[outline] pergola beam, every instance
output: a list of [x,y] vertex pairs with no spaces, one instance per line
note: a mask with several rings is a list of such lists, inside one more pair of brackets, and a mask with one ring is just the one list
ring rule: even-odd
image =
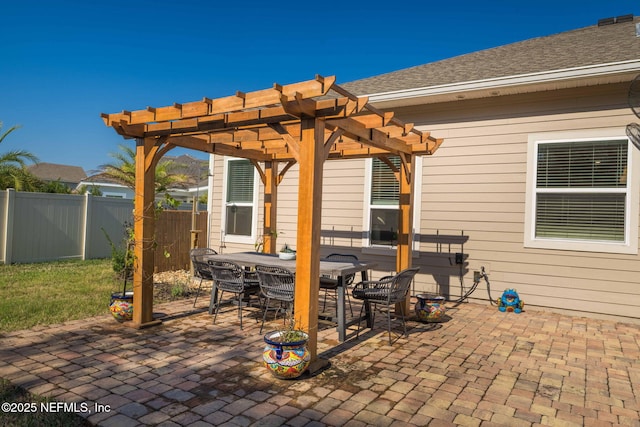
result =
[[318,76],[313,80],[286,85],[274,84],[273,88],[247,93],[238,96],[239,92],[235,95],[212,100],[207,98],[200,101],[157,108],[151,107],[134,112],[124,111],[115,114],[101,115],[107,126],[112,126],[114,122],[124,122],[131,125],[155,122],[168,122],[188,118],[201,117],[222,114],[251,109],[255,109],[280,104],[282,95],[289,97],[299,93],[308,98],[324,96],[334,85],[336,76],[323,77]]

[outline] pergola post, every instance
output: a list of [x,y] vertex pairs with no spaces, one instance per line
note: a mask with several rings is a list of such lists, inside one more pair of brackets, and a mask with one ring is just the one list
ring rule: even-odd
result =
[[277,196],[278,174],[278,162],[272,161],[265,162],[264,179],[264,218],[263,241],[263,249],[265,253],[275,254],[277,251],[276,247],[277,223]]
[[319,292],[321,211],[324,152],[324,119],[301,119],[301,132],[299,160],[298,203],[296,261],[296,281],[294,307],[296,326],[308,332],[309,336],[308,346],[312,362],[317,359],[318,307]]
[[[399,169],[398,180],[399,178],[399,214],[398,235],[396,271],[399,272],[412,266],[413,216],[415,164],[415,156],[402,156],[402,162]],[[408,297],[404,303],[404,313],[408,313],[410,309],[410,301]],[[396,305],[396,313],[401,306]]]
[[153,320],[153,281],[154,263],[153,244],[155,228],[154,202],[155,198],[155,166],[154,155],[157,151],[156,138],[138,138],[136,142],[135,176],[134,223],[134,236],[135,242],[134,257],[134,275],[133,280],[134,302],[133,320],[134,326],[139,328],[153,325],[161,322]]

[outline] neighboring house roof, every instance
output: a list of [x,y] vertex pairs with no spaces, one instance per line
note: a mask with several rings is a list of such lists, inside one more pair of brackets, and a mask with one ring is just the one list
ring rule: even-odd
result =
[[[554,77],[554,80],[576,77],[577,72],[569,73],[567,70],[584,70],[582,74],[594,74],[600,72],[595,67],[604,64],[617,64],[621,72],[638,71],[640,59],[640,38],[636,32],[636,25],[640,20],[629,16],[627,22],[620,22],[609,25],[597,25],[484,50],[355,81],[343,84],[346,89],[359,95],[393,93],[397,95],[404,91],[410,91],[419,88],[432,88],[431,95],[462,88],[461,84],[467,82],[486,82],[485,87],[495,87],[499,80],[515,76],[533,76],[555,70],[565,70],[563,74]],[[371,101],[384,100],[384,96],[372,97]],[[407,93],[400,96],[407,97],[419,95]],[[521,78],[519,84],[528,83]],[[629,81],[628,76],[620,81]],[[440,91],[432,90],[441,87]],[[551,76],[546,76],[547,82]]]
[[83,183],[96,183],[94,184],[101,183],[105,183],[116,184],[120,185],[124,187],[119,181],[102,172],[95,174],[88,177],[83,180]]
[[77,183],[85,179],[87,176],[85,172],[81,167],[75,166],[47,163],[43,162],[28,166],[28,169],[32,174],[44,181],[59,181],[67,183]]

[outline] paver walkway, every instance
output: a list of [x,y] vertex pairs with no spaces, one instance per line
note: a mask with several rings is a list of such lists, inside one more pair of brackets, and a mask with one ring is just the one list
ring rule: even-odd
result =
[[85,403],[92,411],[83,415],[96,425],[121,427],[143,425],[184,426],[232,425],[247,426],[366,426],[416,425],[509,426],[640,426],[640,326],[533,311],[520,314],[502,313],[490,306],[466,303],[448,311],[451,320],[437,325],[409,322],[409,336],[389,345],[383,316],[378,316],[376,329],[339,345],[334,328],[319,332],[319,353],[330,360],[330,366],[316,375],[293,381],[276,380],[261,366],[262,336],[258,334],[259,324],[245,317],[244,330],[240,332],[234,309],[219,315],[216,326],[204,309],[192,312],[190,300],[155,307],[168,316],[161,326],[140,330],[122,326],[107,316],[0,335],[0,376],[37,394],[51,396],[54,401]]

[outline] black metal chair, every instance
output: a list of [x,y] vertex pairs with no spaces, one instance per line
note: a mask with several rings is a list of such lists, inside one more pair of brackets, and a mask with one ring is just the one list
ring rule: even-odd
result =
[[[246,293],[250,291],[252,283],[245,280],[245,270],[240,266],[232,262],[222,261],[210,261],[208,263],[213,282],[212,293],[209,309],[210,315],[215,310],[213,322],[215,324],[218,312],[222,303],[222,298],[225,292],[229,292],[234,294],[237,300],[238,306],[238,314],[240,321],[240,326],[242,330],[242,306],[245,304],[243,300]],[[217,294],[219,289],[220,295]]]
[[196,305],[200,292],[203,280],[211,281],[212,279],[208,262],[203,258],[207,255],[214,255],[218,253],[210,248],[195,248],[190,250],[190,257],[193,267],[193,273],[195,278],[199,279],[199,283],[194,302],[193,307]]
[[[323,311],[326,310],[327,297],[329,292],[333,292],[333,297],[336,302],[336,311],[337,309],[337,297],[338,279],[336,278],[321,275],[319,289],[324,290]],[[338,261],[351,262],[358,261],[357,256],[350,254],[341,254],[333,253],[324,258],[329,261]],[[352,317],[353,315],[353,311],[350,299],[349,294],[346,290],[351,285],[352,285],[355,279],[355,274],[351,274],[343,277],[343,285],[345,288],[345,293]]]
[[286,322],[287,314],[291,315],[293,309],[295,282],[295,274],[288,269],[276,266],[260,265],[256,265],[255,270],[258,276],[261,293],[266,298],[262,323],[260,333],[262,332],[267,313],[270,308],[271,301],[275,300],[280,302],[280,307],[275,308],[276,311],[274,319],[278,312],[282,310],[283,303],[285,307],[285,324]]
[[[413,279],[420,268],[408,268],[392,276],[387,276],[375,281],[364,281],[357,284],[352,291],[353,297],[363,302],[359,318],[357,336],[359,335],[360,327],[363,311],[367,305],[373,305],[370,312],[372,326],[375,319],[374,314],[378,305],[386,307],[388,321],[389,343],[392,344],[391,333],[391,311],[393,306],[397,303],[404,303],[407,297]],[[404,308],[404,304],[400,304],[403,329],[403,334],[400,336],[406,335],[406,329]]]

